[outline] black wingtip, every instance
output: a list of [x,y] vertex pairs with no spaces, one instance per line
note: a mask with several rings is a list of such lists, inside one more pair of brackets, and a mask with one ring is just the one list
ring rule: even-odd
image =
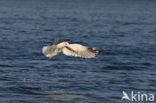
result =
[[102,50],[98,50],[98,54],[99,54],[104,51]]
[[94,48],[88,48],[89,50],[90,51],[94,53],[99,54],[104,51],[102,50],[97,50]]
[[97,54],[99,54],[104,51],[102,50],[96,50]]

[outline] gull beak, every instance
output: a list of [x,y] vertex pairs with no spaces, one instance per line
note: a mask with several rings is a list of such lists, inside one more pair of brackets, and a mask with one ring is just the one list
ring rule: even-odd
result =
[[52,59],[52,56],[50,56],[49,59]]
[[52,56],[50,56],[47,54],[44,55],[47,57],[49,57],[49,59],[52,59]]

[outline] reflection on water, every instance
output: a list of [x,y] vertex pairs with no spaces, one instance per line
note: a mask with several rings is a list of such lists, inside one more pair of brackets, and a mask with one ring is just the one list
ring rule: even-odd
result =
[[67,93],[50,93],[52,94],[48,93],[47,96],[49,98],[53,100],[66,101],[71,101],[75,99],[87,99],[87,96],[83,94]]

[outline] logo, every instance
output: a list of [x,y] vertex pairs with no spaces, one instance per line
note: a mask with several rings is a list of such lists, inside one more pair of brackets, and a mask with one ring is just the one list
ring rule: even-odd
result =
[[154,102],[155,96],[154,98],[154,94],[150,93],[142,93],[139,91],[137,92],[131,91],[131,93],[129,93],[129,96],[124,90],[122,93],[123,95],[121,99],[121,101],[127,101],[125,100],[130,101],[134,102],[132,101],[137,102]]

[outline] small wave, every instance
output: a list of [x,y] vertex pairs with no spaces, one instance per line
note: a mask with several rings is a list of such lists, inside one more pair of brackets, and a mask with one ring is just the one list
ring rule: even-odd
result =
[[11,67],[13,66],[2,64],[0,64],[0,67]]
[[142,63],[143,65],[148,66],[152,66],[152,64],[150,63],[144,62],[146,63]]
[[112,70],[137,70],[137,69],[131,66],[108,66],[104,68],[106,68]]
[[55,31],[52,29],[44,29],[44,31]]
[[41,90],[41,88],[37,87],[31,87],[25,86],[21,86],[18,88],[29,90]]

